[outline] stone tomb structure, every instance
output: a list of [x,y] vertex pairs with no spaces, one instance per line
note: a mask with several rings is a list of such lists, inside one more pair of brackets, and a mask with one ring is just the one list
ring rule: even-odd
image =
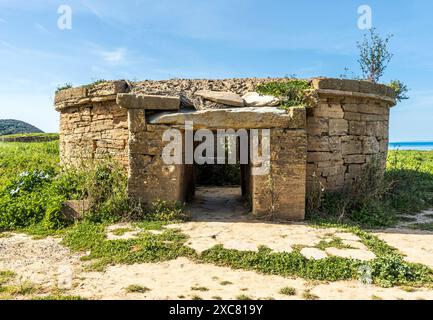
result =
[[162,152],[167,143],[161,137],[167,129],[176,128],[185,136],[185,121],[193,121],[195,131],[204,128],[214,131],[221,129],[270,129],[270,171],[264,175],[251,175],[253,163],[241,165],[242,194],[250,201],[252,214],[287,221],[304,219],[306,198],[316,182],[320,182],[325,189],[335,191],[343,189],[361,176],[365,166],[375,157],[385,169],[388,145],[389,110],[395,103],[395,92],[389,87],[362,81],[321,78],[310,79],[311,88],[307,105],[295,107],[284,110],[275,106],[276,100],[268,97],[260,99],[253,93],[259,84],[274,81],[289,81],[286,79],[255,79],[195,80],[180,79],[161,81],[147,81],[132,83],[125,81],[112,81],[81,87],[62,90],[55,94],[55,107],[60,113],[60,142],[61,164],[66,165],[78,165],[84,160],[98,160],[110,157],[121,164],[128,173],[128,193],[131,198],[147,203],[159,200],[186,202],[194,195],[194,164],[166,164],[162,158]]

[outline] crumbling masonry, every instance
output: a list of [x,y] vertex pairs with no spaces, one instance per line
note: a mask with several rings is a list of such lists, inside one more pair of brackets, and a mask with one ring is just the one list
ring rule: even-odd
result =
[[65,165],[77,165],[84,159],[103,159],[109,156],[121,163],[128,172],[128,193],[131,198],[150,203],[158,199],[170,201],[189,201],[194,194],[194,165],[166,165],[162,160],[162,151],[167,142],[163,142],[162,133],[169,128],[184,130],[185,120],[192,120],[195,129],[271,129],[271,168],[268,175],[251,176],[251,164],[241,166],[243,195],[251,202],[252,214],[260,216],[264,215],[283,220],[304,220],[306,196],[315,181],[320,181],[327,190],[340,190],[360,177],[366,164],[376,157],[384,169],[386,162],[388,143],[389,110],[395,103],[395,92],[389,87],[364,81],[318,78],[310,80],[312,88],[308,105],[283,110],[275,106],[257,103],[249,104],[238,98],[249,92],[254,92],[258,84],[287,79],[261,79],[191,80],[144,81],[132,84],[126,81],[115,81],[58,91],[55,98],[56,110],[60,111],[60,142],[61,162]]

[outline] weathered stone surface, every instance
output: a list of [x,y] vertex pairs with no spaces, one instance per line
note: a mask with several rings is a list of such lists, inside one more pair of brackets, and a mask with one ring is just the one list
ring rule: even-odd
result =
[[336,136],[334,135],[340,136],[347,135],[348,131],[348,121],[343,119],[330,119],[329,122],[329,135],[332,136]]
[[[105,159],[109,157],[119,161],[129,173],[128,192],[132,198],[147,202],[160,198],[164,200],[184,200],[193,183],[192,169],[185,165],[165,165],[160,157],[163,149],[162,133],[169,128],[179,129],[182,135],[186,119],[194,122],[194,129],[271,129],[271,173],[264,176],[251,176],[252,166],[243,166],[243,191],[251,198],[253,214],[281,220],[303,220],[305,209],[305,188],[319,182],[325,190],[339,191],[361,176],[366,163],[377,157],[381,166],[385,168],[388,138],[389,108],[394,102],[387,87],[363,82],[329,79],[312,80],[315,88],[310,92],[315,99],[307,102],[308,108],[291,108],[287,111],[268,106],[237,108],[243,105],[242,95],[250,103],[261,105],[270,103],[272,97],[261,97],[257,102],[255,93],[257,85],[273,81],[289,81],[285,79],[253,79],[197,80],[176,79],[164,81],[146,81],[132,85],[127,82],[106,82],[67,91],[56,96],[56,109],[61,112],[60,135],[61,163],[79,165],[81,161]],[[206,110],[179,110],[181,103],[184,108],[190,108],[198,103]],[[235,103],[236,109],[227,105]],[[211,94],[202,94],[203,89]],[[165,110],[174,112],[153,112]],[[210,110],[206,108],[224,108]]]
[[351,135],[365,135],[366,133],[366,122],[362,121],[349,121],[349,128],[348,133]]
[[310,259],[318,260],[327,258],[328,256],[325,251],[316,248],[312,248],[306,247],[307,248],[303,248],[300,253],[305,257],[305,258]]
[[272,106],[276,106],[280,103],[279,99],[273,96],[269,95],[260,95],[259,93],[255,92],[250,92],[246,94],[241,98],[245,101],[245,105],[251,107],[259,107]]
[[117,94],[117,104],[121,106],[122,108],[131,109],[159,110],[178,110],[180,106],[180,98],[178,97],[167,96],[147,95],[123,94]]
[[[328,119],[322,118],[316,118],[312,116],[308,116],[307,119],[307,130],[309,135],[318,136],[323,136],[328,134],[329,130]],[[309,113],[307,110],[307,114]]]
[[219,109],[193,111],[189,110],[184,110],[174,113],[160,113],[149,117],[148,123],[153,124],[176,125],[184,125],[186,121],[193,121],[195,129],[204,128],[230,128],[234,129],[249,128],[305,128],[305,110],[300,108],[296,108],[288,112],[274,107],[259,107],[261,108],[248,107],[244,108],[234,108],[221,110]]
[[85,213],[89,211],[91,207],[91,201],[89,200],[67,200],[69,201],[65,201],[62,205],[61,213],[65,219],[70,220],[75,220],[83,218]]
[[344,156],[344,162],[347,164],[361,164],[366,162],[366,156],[364,155],[348,155]]
[[88,97],[87,96],[87,88],[83,87],[78,87],[76,88],[72,88],[58,91],[55,95],[55,100],[54,102],[56,105],[62,102],[70,100],[76,100],[84,98]]
[[195,96],[198,96],[203,98],[220,104],[236,107],[243,107],[244,105],[244,101],[241,96],[235,93],[231,92],[225,92],[206,90],[200,90],[195,92]]

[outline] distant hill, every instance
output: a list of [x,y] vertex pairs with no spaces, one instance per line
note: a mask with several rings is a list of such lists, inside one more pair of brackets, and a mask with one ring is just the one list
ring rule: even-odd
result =
[[3,135],[20,134],[39,133],[43,133],[43,131],[25,122],[19,120],[7,119],[0,119],[0,136]]

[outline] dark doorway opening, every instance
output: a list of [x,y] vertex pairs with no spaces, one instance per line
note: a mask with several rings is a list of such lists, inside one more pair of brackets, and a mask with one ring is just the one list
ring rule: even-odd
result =
[[[183,179],[187,184],[188,191],[186,197],[189,201],[188,206],[192,214],[193,219],[204,220],[217,220],[238,219],[249,212],[249,164],[240,164],[240,140],[237,138],[235,146],[228,147],[226,140],[226,155],[224,164],[218,164],[216,150],[214,155],[206,155],[214,158],[214,164],[196,164],[186,166],[184,171],[187,176]],[[236,149],[236,163],[232,163],[229,159],[228,153],[229,149],[235,147]]]

